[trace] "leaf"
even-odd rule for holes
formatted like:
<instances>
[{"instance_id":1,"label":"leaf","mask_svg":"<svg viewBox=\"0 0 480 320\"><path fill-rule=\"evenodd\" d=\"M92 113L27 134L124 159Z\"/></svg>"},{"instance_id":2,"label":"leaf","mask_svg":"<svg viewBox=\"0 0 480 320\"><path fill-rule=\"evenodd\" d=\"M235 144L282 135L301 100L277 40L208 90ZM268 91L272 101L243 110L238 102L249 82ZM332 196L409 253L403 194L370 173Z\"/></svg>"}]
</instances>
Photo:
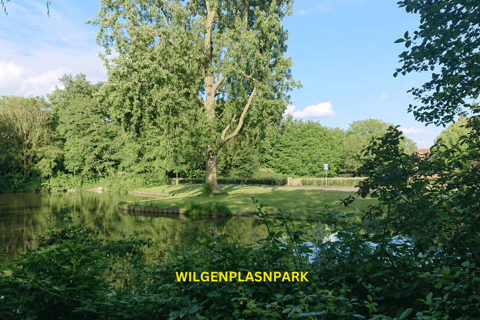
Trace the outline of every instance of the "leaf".
<instances>
[{"instance_id":1,"label":"leaf","mask_svg":"<svg viewBox=\"0 0 480 320\"><path fill-rule=\"evenodd\" d=\"M397 39L394 43L400 43L405 41L405 39L401 38Z\"/></svg>"},{"instance_id":2,"label":"leaf","mask_svg":"<svg viewBox=\"0 0 480 320\"><path fill-rule=\"evenodd\" d=\"M433 294L431 291L428 295L427 293L426 299L427 297L427 302L432 302L432 298Z\"/></svg>"},{"instance_id":3,"label":"leaf","mask_svg":"<svg viewBox=\"0 0 480 320\"><path fill-rule=\"evenodd\" d=\"M462 266L465 267L469 267L470 266L470 262L468 261L466 261L462 263Z\"/></svg>"},{"instance_id":4,"label":"leaf","mask_svg":"<svg viewBox=\"0 0 480 320\"><path fill-rule=\"evenodd\" d=\"M409 38L409 35L407 30L404 35L404 38L407 39Z\"/></svg>"},{"instance_id":5,"label":"leaf","mask_svg":"<svg viewBox=\"0 0 480 320\"><path fill-rule=\"evenodd\" d=\"M411 45L411 41L409 39L405 44L405 45L407 48Z\"/></svg>"},{"instance_id":6,"label":"leaf","mask_svg":"<svg viewBox=\"0 0 480 320\"><path fill-rule=\"evenodd\" d=\"M408 308L410 309L406 309L401 315L399 319L400 320L406 319L411 313L412 312L412 308Z\"/></svg>"},{"instance_id":7,"label":"leaf","mask_svg":"<svg viewBox=\"0 0 480 320\"><path fill-rule=\"evenodd\" d=\"M416 191L417 192L421 190L426 184L426 182L425 182L419 181L421 182L416 182L412 184L412 189Z\"/></svg>"},{"instance_id":8,"label":"leaf","mask_svg":"<svg viewBox=\"0 0 480 320\"><path fill-rule=\"evenodd\" d=\"M194 306L191 306L189 310L189 314L193 314L197 312L199 310L203 308L204 307L201 307L197 305L192 305Z\"/></svg>"},{"instance_id":9,"label":"leaf","mask_svg":"<svg viewBox=\"0 0 480 320\"><path fill-rule=\"evenodd\" d=\"M471 300L475 299L480 302L480 296L478 295L470 295L468 298L469 301L473 301Z\"/></svg>"}]
</instances>

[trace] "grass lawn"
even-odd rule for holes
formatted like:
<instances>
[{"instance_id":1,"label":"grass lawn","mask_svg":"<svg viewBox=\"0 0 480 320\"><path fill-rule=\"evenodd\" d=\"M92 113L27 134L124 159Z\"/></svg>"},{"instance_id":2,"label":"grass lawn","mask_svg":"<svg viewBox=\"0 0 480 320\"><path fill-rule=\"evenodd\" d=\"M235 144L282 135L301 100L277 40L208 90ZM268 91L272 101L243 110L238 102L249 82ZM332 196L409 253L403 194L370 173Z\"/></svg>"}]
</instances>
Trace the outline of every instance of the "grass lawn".
<instances>
[{"instance_id":1,"label":"grass lawn","mask_svg":"<svg viewBox=\"0 0 480 320\"><path fill-rule=\"evenodd\" d=\"M325 204L332 209L344 211L345 209L340 203L340 199L344 199L355 192L316 190L287 189L267 187L243 186L226 186L220 187L222 194L203 196L201 186L183 185L167 185L158 187L137 189L134 191L165 194L175 194L172 197L136 202L137 205L142 205L166 208L180 208L186 211L193 205L207 205L215 203L219 203L227 207L232 214L241 214L250 211L256 211L251 198L253 196L261 203L269 206L263 209L267 212L276 213L278 208L285 210L294 214L298 217L311 218L318 218L319 214L326 211ZM368 205L376 204L377 200L373 198L357 199L348 209L348 211L354 211L357 209L366 209Z\"/></svg>"}]
</instances>

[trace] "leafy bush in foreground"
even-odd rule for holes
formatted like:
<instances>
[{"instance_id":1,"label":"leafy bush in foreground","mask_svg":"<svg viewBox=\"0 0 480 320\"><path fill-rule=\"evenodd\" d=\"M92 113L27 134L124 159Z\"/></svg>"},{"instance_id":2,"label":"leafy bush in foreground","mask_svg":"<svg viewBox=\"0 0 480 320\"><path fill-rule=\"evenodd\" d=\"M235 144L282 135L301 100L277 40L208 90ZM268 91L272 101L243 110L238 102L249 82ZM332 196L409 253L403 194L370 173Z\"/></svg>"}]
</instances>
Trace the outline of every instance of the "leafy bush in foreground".
<instances>
[{"instance_id":1,"label":"leafy bush in foreground","mask_svg":"<svg viewBox=\"0 0 480 320\"><path fill-rule=\"evenodd\" d=\"M219 235L216 228L193 234L191 247L174 247L167 261L147 265L142 257L142 248L153 244L148 240L132 238L119 241L107 241L98 237L98 231L73 224L68 212L63 211L56 215L56 224L40 242L40 246L2 268L5 272L0 279L0 319L238 319L447 319L475 319L480 302L478 293L480 269L472 262L471 256L453 255L439 246L419 251L415 238L397 237L383 217L368 219L368 213L361 224L346 224L352 214L339 214L328 210L329 220L336 221L338 242L323 242L324 231L320 228L310 242L302 224L293 223L289 216L278 213L283 219L274 221L262 212L262 206L255 201L263 224L267 227L268 235L255 246L242 244L228 235ZM175 273L180 271L186 272L221 271L251 272L260 271L290 271L307 272L308 282L179 282Z\"/></svg>"}]
</instances>

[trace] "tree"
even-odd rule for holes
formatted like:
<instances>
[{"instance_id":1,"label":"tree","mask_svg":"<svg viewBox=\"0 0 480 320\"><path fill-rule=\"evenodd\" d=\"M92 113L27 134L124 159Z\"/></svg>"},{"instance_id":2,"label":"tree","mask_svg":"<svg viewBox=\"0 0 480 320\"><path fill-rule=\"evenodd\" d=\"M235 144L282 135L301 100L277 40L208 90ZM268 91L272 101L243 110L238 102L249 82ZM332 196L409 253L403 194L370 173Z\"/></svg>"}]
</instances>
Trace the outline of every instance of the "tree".
<instances>
[{"instance_id":1,"label":"tree","mask_svg":"<svg viewBox=\"0 0 480 320\"><path fill-rule=\"evenodd\" d=\"M365 120L361 120L355 121L349 125L348 132L350 134L354 134L362 136L368 140L371 140L372 137L376 138L381 136L386 133L387 129L391 124L378 119L367 119Z\"/></svg>"},{"instance_id":2,"label":"tree","mask_svg":"<svg viewBox=\"0 0 480 320\"><path fill-rule=\"evenodd\" d=\"M361 151L365 148L366 144L366 138L359 134L346 132L341 142L342 150L342 162L343 168L347 171L354 171L361 166Z\"/></svg>"},{"instance_id":3,"label":"tree","mask_svg":"<svg viewBox=\"0 0 480 320\"><path fill-rule=\"evenodd\" d=\"M480 119L478 106L468 100L476 99L480 88L479 48L480 40L479 16L480 2L471 0L405 0L398 2L400 7L405 7L406 11L420 14L420 27L412 39L407 32L396 43L404 42L409 51L404 51L400 56L403 66L397 69L393 76L414 71L421 72L441 67L441 73L432 72L432 78L421 87L409 90L420 102L419 106L409 105L409 112L413 112L416 119L425 123L445 126L459 115L467 115L464 128L461 123L452 125L442 133L447 143L452 143L452 149L458 149L458 145L465 145L465 152L450 152L448 144L440 157L432 155L429 161L423 161L418 154L404 154L398 149L400 132L393 128L377 142L370 145L366 152L373 154L364 164L361 169L367 177L360 185L358 195L364 197L370 195L379 197L379 205L370 207L362 220L378 230L377 237L387 238L399 235L412 242L409 251L416 257L433 262L427 268L439 270L457 270L471 266L473 260L477 266L480 262L480 203L477 198L480 187ZM467 298L478 291L478 284L471 285L471 291L463 293L461 289L473 272L469 267L464 274L459 274L442 289L450 292L438 292L435 299L440 300L439 295L452 300L437 304L434 312L430 311L426 314L456 318L476 317L469 310L476 310ZM429 270L415 262L415 273L430 274ZM465 301L465 306L449 307L454 301ZM448 141L456 138L463 129L465 134L457 141ZM379 252L387 251L384 244L377 246ZM438 255L437 259L423 258L431 254ZM436 282L440 274L431 277ZM432 292L426 298L431 301Z\"/></svg>"},{"instance_id":4,"label":"tree","mask_svg":"<svg viewBox=\"0 0 480 320\"><path fill-rule=\"evenodd\" d=\"M382 136L386 133L388 128L394 125L378 119L368 119L364 120L355 121L351 123L347 132L350 135L354 135L355 138L351 137L347 140L357 140L356 149L359 152L350 152L351 154L355 154L359 155L361 150L364 149L372 138L376 139ZM400 147L410 153L415 152L416 147L416 143L412 140L403 136ZM350 145L350 149L356 150L354 146L352 146L353 141L351 141L347 144ZM363 137L364 139L359 138Z\"/></svg>"},{"instance_id":5,"label":"tree","mask_svg":"<svg viewBox=\"0 0 480 320\"><path fill-rule=\"evenodd\" d=\"M437 148L440 151L444 151L448 149L452 149L458 146L459 152L465 152L467 149L467 145L462 137L468 136L471 132L470 128L466 127L468 121L466 117L461 116L458 121L451 124L444 130L441 133L435 140L435 145L439 144Z\"/></svg>"},{"instance_id":6,"label":"tree","mask_svg":"<svg viewBox=\"0 0 480 320\"><path fill-rule=\"evenodd\" d=\"M83 73L74 77L70 75L64 75L59 81L64 85L64 89L57 88L52 94L48 95L51 109L56 121L56 130L64 141L64 161L65 169L73 173L92 178L98 176L102 177L106 174L112 174L118 166L121 159L118 155L119 151L124 147L127 139L121 127L110 120L107 108L93 95L100 90L101 82L92 86Z\"/></svg>"},{"instance_id":7,"label":"tree","mask_svg":"<svg viewBox=\"0 0 480 320\"><path fill-rule=\"evenodd\" d=\"M169 140L183 139L185 143L192 144L198 153L204 153L206 182L213 184L214 192L219 192L216 169L218 152L228 141L239 135L245 123L252 121L271 122L280 121L289 99L286 92L299 85L290 75L291 59L285 58L287 34L280 23L284 16L291 14L292 0L268 1L238 1L192 0L184 5L174 0L162 2L144 0L128 1L102 0L99 17L88 22L101 27L96 41L105 47L107 55L102 57L106 63L109 79L104 88L115 116L119 118L127 129L140 135L145 124L152 123L165 131L165 138ZM120 56L108 59L112 46ZM176 142L171 150L181 152L183 147Z\"/></svg>"},{"instance_id":8,"label":"tree","mask_svg":"<svg viewBox=\"0 0 480 320\"><path fill-rule=\"evenodd\" d=\"M480 56L478 52L480 45L480 21L478 14L480 10L480 2L472 0L452 0L448 1L438 0L406 0L398 2L399 7L404 7L407 12L421 15L421 24L412 39L407 30L403 38L399 38L396 43L404 42L409 51L405 51L400 54L400 61L404 64L394 72L394 77L400 73L404 75L413 71L419 72L440 70L440 73L432 72L431 80L425 83L419 88L413 88L409 90L422 105L409 105L408 111L413 113L416 119L427 124L445 125L453 121L455 116L463 109L478 114L479 110L476 104L469 101L477 98L480 90Z\"/></svg>"},{"instance_id":9,"label":"tree","mask_svg":"<svg viewBox=\"0 0 480 320\"><path fill-rule=\"evenodd\" d=\"M26 178L39 174L44 177L51 176L55 167L57 166L61 151L56 144L56 137L51 127L53 119L48 109L48 104L41 98L26 98L13 96L7 97L3 96L0 101L0 147L1 153L0 159L4 168L1 173L5 174L19 172Z\"/></svg>"},{"instance_id":10,"label":"tree","mask_svg":"<svg viewBox=\"0 0 480 320\"><path fill-rule=\"evenodd\" d=\"M338 170L341 162L341 146L335 138L334 131L322 126L318 122L294 120L290 115L282 125L280 134L272 149L272 156L268 166L279 173L298 176L311 177L318 177L324 175L324 171L323 164L329 164L329 172L335 175Z\"/></svg>"}]
</instances>

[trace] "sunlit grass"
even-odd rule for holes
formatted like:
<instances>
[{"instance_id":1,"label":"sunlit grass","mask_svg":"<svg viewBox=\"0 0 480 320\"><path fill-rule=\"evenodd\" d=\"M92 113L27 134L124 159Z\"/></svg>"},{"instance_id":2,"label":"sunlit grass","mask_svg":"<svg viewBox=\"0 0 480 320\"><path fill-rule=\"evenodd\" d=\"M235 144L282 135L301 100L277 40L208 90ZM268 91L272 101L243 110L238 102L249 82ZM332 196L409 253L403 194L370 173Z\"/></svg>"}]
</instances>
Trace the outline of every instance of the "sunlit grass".
<instances>
[{"instance_id":1,"label":"sunlit grass","mask_svg":"<svg viewBox=\"0 0 480 320\"><path fill-rule=\"evenodd\" d=\"M222 193L208 196L203 194L201 186L182 185L176 186L167 185L158 187L138 189L136 191L165 194L173 194L172 197L137 202L137 204L158 207L170 208L174 207L187 211L191 206L196 204L221 203L227 207L232 214L240 214L248 212L257 211L252 201L252 197L255 197L259 202L268 206L264 210L271 213L276 213L278 208L282 208L285 212L289 212L299 217L311 217L326 212L325 205L337 211L346 209L341 204L341 200L349 196L354 194L354 192L319 190L287 189L264 187L252 187L228 186L220 187ZM364 199L357 199L352 205L347 208L348 211L367 209L368 205L372 205L377 204L377 200L373 198L368 197Z\"/></svg>"}]
</instances>

